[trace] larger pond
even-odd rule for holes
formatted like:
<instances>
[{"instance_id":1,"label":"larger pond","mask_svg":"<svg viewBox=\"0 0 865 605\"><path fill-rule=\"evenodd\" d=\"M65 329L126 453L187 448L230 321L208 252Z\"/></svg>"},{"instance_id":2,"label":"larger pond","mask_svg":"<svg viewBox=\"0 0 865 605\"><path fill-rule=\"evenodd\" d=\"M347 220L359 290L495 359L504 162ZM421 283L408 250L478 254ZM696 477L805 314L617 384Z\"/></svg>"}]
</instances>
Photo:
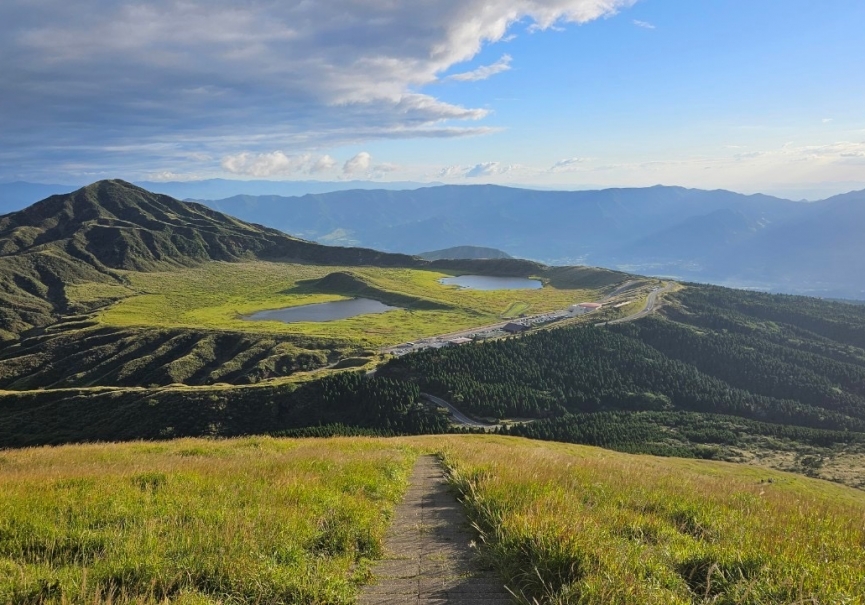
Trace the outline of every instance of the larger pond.
<instances>
[{"instance_id":1,"label":"larger pond","mask_svg":"<svg viewBox=\"0 0 865 605\"><path fill-rule=\"evenodd\" d=\"M245 319L255 321L280 321L285 323L308 322L324 322L349 318L361 315L382 313L392 310L399 309L374 300L363 298L353 299L297 306L280 309L261 311L246 317Z\"/></svg>"},{"instance_id":2,"label":"larger pond","mask_svg":"<svg viewBox=\"0 0 865 605\"><path fill-rule=\"evenodd\" d=\"M474 275L462 275L462 276L443 278L438 281L446 285L455 285L461 288L477 290L513 290L540 289L543 285L541 281L532 279L516 277L501 277Z\"/></svg>"}]
</instances>

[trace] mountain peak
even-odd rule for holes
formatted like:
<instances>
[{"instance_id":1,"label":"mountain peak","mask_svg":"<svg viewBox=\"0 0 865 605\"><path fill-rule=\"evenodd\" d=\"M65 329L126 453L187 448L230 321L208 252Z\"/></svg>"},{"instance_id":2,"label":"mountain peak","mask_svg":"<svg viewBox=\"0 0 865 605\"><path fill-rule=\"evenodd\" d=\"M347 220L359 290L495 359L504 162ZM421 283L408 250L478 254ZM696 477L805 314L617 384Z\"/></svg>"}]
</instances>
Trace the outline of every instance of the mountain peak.
<instances>
[{"instance_id":1,"label":"mountain peak","mask_svg":"<svg viewBox=\"0 0 865 605\"><path fill-rule=\"evenodd\" d=\"M368 249L330 247L294 238L279 231L244 222L196 203L186 203L164 195L155 194L122 180L102 180L63 195L54 195L18 212L0 216L0 311L0 340L37 325L47 325L56 314L70 310L65 293L66 285L83 281L115 283L124 279L117 271L156 271L214 261L236 261L246 259L288 260L329 265L415 266L424 262L411 256L382 253Z\"/></svg>"}]
</instances>

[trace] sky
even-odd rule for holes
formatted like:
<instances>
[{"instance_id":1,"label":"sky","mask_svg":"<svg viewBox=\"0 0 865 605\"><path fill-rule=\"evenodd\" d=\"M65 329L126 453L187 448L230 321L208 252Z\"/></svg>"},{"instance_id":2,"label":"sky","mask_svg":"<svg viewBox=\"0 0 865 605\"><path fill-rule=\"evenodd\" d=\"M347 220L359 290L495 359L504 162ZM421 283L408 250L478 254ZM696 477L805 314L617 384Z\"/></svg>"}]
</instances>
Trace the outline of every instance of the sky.
<instances>
[{"instance_id":1,"label":"sky","mask_svg":"<svg viewBox=\"0 0 865 605\"><path fill-rule=\"evenodd\" d=\"M860 0L311 0L138 0L4 0L0 5L0 180L81 184L104 178L168 181L214 178L292 180L365 180L505 184L567 189L669 185L769 193L809 199L865 187L865 3Z\"/></svg>"}]
</instances>

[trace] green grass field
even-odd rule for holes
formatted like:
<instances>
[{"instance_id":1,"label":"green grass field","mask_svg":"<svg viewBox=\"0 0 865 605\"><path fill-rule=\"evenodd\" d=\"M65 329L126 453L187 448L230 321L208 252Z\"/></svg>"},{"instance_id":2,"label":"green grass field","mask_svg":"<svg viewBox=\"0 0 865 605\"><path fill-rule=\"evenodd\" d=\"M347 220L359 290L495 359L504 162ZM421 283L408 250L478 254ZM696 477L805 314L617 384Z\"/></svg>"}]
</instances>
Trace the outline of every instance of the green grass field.
<instances>
[{"instance_id":1,"label":"green grass field","mask_svg":"<svg viewBox=\"0 0 865 605\"><path fill-rule=\"evenodd\" d=\"M499 291L464 290L439 284L438 280L448 274L424 270L362 267L330 267L256 261L245 263L208 263L199 267L160 273L127 273L129 288L135 294L116 303L99 315L103 323L117 327L146 326L201 328L302 335L339 341L349 341L370 346L381 346L496 322L505 314L520 309L538 313L564 308L576 302L592 300L599 295L596 290L558 288L548 285L539 290ZM330 293L316 293L298 283L307 280L318 279L338 271L348 271L358 276L371 286L386 293L394 293L437 305L440 309L409 309L330 322L285 324L280 322L250 322L242 318L257 311L338 300L345 297ZM85 301L105 293L78 288L68 294Z\"/></svg>"},{"instance_id":2,"label":"green grass field","mask_svg":"<svg viewBox=\"0 0 865 605\"><path fill-rule=\"evenodd\" d=\"M725 463L621 454L582 446L525 442L492 437L481 440L450 439L445 446L447 461L476 523L483 529L492 559L529 602L564 604L780 604L865 603L865 492L775 471Z\"/></svg>"},{"instance_id":3,"label":"green grass field","mask_svg":"<svg viewBox=\"0 0 865 605\"><path fill-rule=\"evenodd\" d=\"M544 603L624 604L678 603L687 604L864 603L865 492L785 473L733 464L622 454L601 449L490 436L439 436L386 439L375 438L194 440L11 450L0 453L0 603L352 603L360 585L370 580L368 561L379 556L389 515L406 487L406 476L418 452L441 453L473 519L484 532L485 551L513 590Z\"/></svg>"},{"instance_id":4,"label":"green grass field","mask_svg":"<svg viewBox=\"0 0 865 605\"><path fill-rule=\"evenodd\" d=\"M169 443L85 446L0 453L0 603L349 603L368 572L364 562L379 555L390 511L403 492L415 453L403 445L363 440L305 440L242 439L230 441L181 440Z\"/></svg>"}]
</instances>

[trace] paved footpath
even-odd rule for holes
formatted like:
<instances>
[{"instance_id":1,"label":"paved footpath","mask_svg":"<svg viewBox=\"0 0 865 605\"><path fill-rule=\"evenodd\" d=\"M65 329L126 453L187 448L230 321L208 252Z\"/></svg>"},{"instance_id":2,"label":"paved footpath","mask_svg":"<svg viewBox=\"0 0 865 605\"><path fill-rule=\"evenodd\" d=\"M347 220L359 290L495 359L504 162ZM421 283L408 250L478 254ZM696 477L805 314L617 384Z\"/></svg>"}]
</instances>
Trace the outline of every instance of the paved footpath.
<instances>
[{"instance_id":1,"label":"paved footpath","mask_svg":"<svg viewBox=\"0 0 865 605\"><path fill-rule=\"evenodd\" d=\"M507 605L514 602L495 574L480 563L475 551L469 546L474 536L470 533L463 509L449 489L439 462L432 456L423 456L417 461L406 497L396 509L393 523L388 532L385 544L385 558L372 568L377 582L366 587L359 600L360 605L390 605L405 604L428 605Z\"/></svg>"}]
</instances>

